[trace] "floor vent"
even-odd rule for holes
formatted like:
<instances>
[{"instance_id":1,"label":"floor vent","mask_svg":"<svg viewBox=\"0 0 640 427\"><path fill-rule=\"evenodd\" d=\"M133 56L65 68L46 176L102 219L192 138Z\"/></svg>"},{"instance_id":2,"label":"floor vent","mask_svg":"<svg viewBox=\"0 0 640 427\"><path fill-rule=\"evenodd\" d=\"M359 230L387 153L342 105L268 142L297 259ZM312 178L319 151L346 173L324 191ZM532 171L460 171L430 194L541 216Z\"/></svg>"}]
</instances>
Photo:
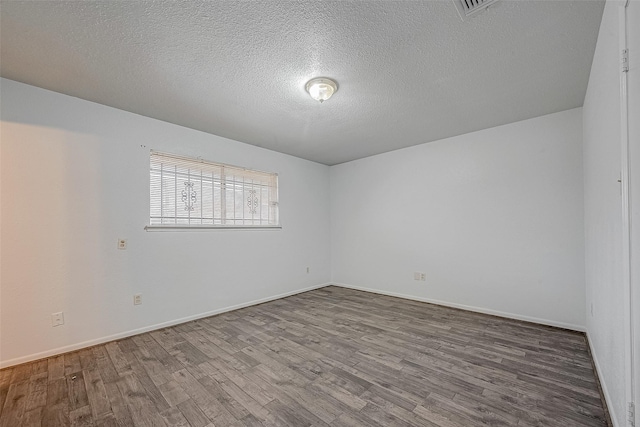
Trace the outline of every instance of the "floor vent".
<instances>
[{"instance_id":1,"label":"floor vent","mask_svg":"<svg viewBox=\"0 0 640 427\"><path fill-rule=\"evenodd\" d=\"M484 10L492 4L499 0L453 0L454 3L462 20L464 21L476 14Z\"/></svg>"}]
</instances>

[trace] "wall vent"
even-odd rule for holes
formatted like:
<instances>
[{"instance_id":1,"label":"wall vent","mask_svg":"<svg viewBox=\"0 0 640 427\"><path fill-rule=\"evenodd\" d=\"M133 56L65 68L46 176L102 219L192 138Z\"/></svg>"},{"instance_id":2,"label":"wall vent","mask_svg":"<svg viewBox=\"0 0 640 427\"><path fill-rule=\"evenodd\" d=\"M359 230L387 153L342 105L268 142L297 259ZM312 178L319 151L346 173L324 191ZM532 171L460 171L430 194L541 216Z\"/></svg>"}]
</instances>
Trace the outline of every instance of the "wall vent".
<instances>
[{"instance_id":1,"label":"wall vent","mask_svg":"<svg viewBox=\"0 0 640 427\"><path fill-rule=\"evenodd\" d=\"M464 21L476 14L484 10L492 4L496 3L499 0L453 0L453 4L454 3L462 20Z\"/></svg>"}]
</instances>

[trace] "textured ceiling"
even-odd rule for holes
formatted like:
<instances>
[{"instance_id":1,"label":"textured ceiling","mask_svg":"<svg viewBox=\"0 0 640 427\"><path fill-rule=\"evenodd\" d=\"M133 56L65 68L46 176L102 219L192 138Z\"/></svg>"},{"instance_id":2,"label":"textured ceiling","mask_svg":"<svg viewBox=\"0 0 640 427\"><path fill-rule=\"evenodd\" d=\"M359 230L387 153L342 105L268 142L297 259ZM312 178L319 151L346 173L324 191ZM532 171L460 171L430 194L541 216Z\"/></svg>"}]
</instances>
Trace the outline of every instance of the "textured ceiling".
<instances>
[{"instance_id":1,"label":"textured ceiling","mask_svg":"<svg viewBox=\"0 0 640 427\"><path fill-rule=\"evenodd\" d=\"M0 72L3 77L330 165L396 149L581 106L584 98L604 1L557 1L505 0L468 21L462 23L451 0L418 2L240 1L1 1L0 6ZM333 98L320 105L303 90L307 79L324 75L338 80L339 90Z\"/></svg>"}]
</instances>

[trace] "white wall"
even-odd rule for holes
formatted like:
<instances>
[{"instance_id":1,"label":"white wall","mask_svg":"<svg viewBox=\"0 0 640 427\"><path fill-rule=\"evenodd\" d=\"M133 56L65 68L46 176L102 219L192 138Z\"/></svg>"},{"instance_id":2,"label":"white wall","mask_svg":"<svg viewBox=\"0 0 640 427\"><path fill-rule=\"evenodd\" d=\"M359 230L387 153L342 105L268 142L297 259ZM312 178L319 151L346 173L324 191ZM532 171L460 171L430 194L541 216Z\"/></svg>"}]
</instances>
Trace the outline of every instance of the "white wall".
<instances>
[{"instance_id":1,"label":"white wall","mask_svg":"<svg viewBox=\"0 0 640 427\"><path fill-rule=\"evenodd\" d=\"M633 322L635 335L634 344L634 362L635 384L634 397L636 412L635 426L640 426L640 119L640 68L640 0L632 0L627 9L628 36L628 47L633 54L630 59L630 69L628 73L629 111L630 121L629 125L631 174L631 240L632 294L634 298Z\"/></svg>"},{"instance_id":2,"label":"white wall","mask_svg":"<svg viewBox=\"0 0 640 427\"><path fill-rule=\"evenodd\" d=\"M612 420L616 426L626 425L625 388L627 377L625 371L625 306L628 302L623 281L621 188L618 182L621 173L620 122L621 115L620 93L619 9L622 2L608 1L604 10L583 110L584 158L585 250L587 311L592 313L587 316L587 331L595 361L607 400Z\"/></svg>"},{"instance_id":3,"label":"white wall","mask_svg":"<svg viewBox=\"0 0 640 427\"><path fill-rule=\"evenodd\" d=\"M404 296L581 330L585 323L582 161L582 112L579 108L379 155L331 167L331 251L334 282ZM415 271L426 273L426 282L413 281Z\"/></svg>"},{"instance_id":4,"label":"white wall","mask_svg":"<svg viewBox=\"0 0 640 427\"><path fill-rule=\"evenodd\" d=\"M326 283L330 280L329 229L329 167L8 80L1 79L1 194L1 300L0 362L7 365L162 324ZM279 173L281 230L256 231L144 232L149 213L149 149L201 157L205 159ZM66 325L52 329L50 315L63 310ZM115 247L119 237L128 238L128 249L122 252ZM134 307L131 296L143 293L143 305Z\"/></svg>"}]
</instances>

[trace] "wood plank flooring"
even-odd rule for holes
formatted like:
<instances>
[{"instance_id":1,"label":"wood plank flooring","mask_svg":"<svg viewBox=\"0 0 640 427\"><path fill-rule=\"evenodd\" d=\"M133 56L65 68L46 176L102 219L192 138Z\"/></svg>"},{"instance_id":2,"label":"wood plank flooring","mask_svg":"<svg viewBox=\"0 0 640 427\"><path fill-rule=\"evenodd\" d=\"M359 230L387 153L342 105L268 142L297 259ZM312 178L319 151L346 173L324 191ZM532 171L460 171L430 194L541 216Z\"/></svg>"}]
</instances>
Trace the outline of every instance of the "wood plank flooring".
<instances>
[{"instance_id":1,"label":"wood plank flooring","mask_svg":"<svg viewBox=\"0 0 640 427\"><path fill-rule=\"evenodd\" d=\"M337 287L328 287L306 293L0 371L0 426L228 426L538 426L597 426L608 425L583 334Z\"/></svg>"}]
</instances>

